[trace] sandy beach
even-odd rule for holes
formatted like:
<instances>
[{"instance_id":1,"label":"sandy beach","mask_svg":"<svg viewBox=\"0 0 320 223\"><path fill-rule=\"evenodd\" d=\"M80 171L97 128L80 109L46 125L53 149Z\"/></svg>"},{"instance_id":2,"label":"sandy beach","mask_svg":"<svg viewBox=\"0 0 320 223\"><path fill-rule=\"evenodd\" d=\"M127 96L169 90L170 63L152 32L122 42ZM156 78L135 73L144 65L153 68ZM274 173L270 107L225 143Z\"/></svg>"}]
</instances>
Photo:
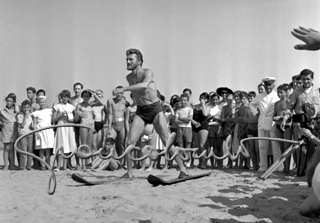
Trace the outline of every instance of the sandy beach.
<instances>
[{"instance_id":1,"label":"sandy beach","mask_svg":"<svg viewBox=\"0 0 320 223\"><path fill-rule=\"evenodd\" d=\"M300 205L307 196L311 194L312 189L307 187L304 176L299 178L286 176L279 174L273 174L266 181L257 180L258 174L253 172L234 169L223 169L219 170L213 170L210 176L184 182L175 185L153 187L146 179L149 173L145 171L134 171L135 178L131 180L121 180L116 178L125 173L125 170L96 172L89 172L84 174L99 176L103 178L107 177L111 180L105 184L93 186L87 186L76 182L71 179L71 174L82 171L60 171L56 173L57 181L57 187L54 195L47 195L47 189L49 172L36 170L26 171L2 171L0 184L1 198L0 218L2 222L88 222L92 223L99 222L137 222L141 223L154 222L254 222L319 222L320 219L312 219L301 216L298 211ZM174 168L167 171L157 170L150 172L154 175L169 179L177 177L178 173ZM202 173L209 170L195 170L190 170L190 174ZM3 166L2 151L0 165Z\"/></svg>"}]
</instances>

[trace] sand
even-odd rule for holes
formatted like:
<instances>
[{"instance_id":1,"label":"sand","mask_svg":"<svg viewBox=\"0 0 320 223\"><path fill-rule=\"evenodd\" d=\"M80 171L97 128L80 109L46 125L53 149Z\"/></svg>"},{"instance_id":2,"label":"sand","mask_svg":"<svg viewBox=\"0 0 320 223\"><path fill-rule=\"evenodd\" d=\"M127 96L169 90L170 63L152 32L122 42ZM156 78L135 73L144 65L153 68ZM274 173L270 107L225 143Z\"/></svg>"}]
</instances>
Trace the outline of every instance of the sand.
<instances>
[{"instance_id":1,"label":"sand","mask_svg":"<svg viewBox=\"0 0 320 223\"><path fill-rule=\"evenodd\" d=\"M95 172L88 173L103 177L109 177L110 181L104 185L88 186L74 182L71 178L72 173L84 173L80 171L60 171L56 173L57 181L57 187L54 195L47 195L47 189L49 172L36 170L26 171L2 171L0 182L0 222L88 222L92 223L99 222L137 222L141 223L154 222L233 222L320 222L320 219L311 219L299 215L299 207L305 198L312 193L312 189L308 188L304 177L291 177L280 174L273 174L266 181L257 180L258 174L253 172L234 169L223 169L219 170L213 170L211 176L184 182L174 185L153 187L146 179L149 172L135 170L135 178L131 180L120 180L115 177L123 175L126 170ZM167 171L155 170L150 173L169 179L177 177L178 173L174 168ZM209 170L190 170L191 174L202 173ZM1 156L0 163L3 167L2 151L0 151Z\"/></svg>"}]
</instances>

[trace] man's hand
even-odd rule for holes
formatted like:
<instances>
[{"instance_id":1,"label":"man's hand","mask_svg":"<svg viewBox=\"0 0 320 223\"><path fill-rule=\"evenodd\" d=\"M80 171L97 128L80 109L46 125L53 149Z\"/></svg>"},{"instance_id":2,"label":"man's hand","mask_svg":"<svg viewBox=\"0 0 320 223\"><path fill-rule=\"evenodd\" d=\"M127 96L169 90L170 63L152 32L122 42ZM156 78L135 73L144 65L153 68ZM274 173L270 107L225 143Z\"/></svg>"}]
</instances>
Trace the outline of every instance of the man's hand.
<instances>
[{"instance_id":1,"label":"man's hand","mask_svg":"<svg viewBox=\"0 0 320 223\"><path fill-rule=\"evenodd\" d=\"M310 130L303 128L301 128L300 132L302 133L300 134L306 137L309 138L312 136L313 136L313 135Z\"/></svg>"},{"instance_id":2,"label":"man's hand","mask_svg":"<svg viewBox=\"0 0 320 223\"><path fill-rule=\"evenodd\" d=\"M275 121L279 121L281 117L282 118L281 116L274 116L273 119Z\"/></svg>"},{"instance_id":3,"label":"man's hand","mask_svg":"<svg viewBox=\"0 0 320 223\"><path fill-rule=\"evenodd\" d=\"M299 28L295 28L292 32L291 30L292 35L304 42L306 44L298 44L294 46L295 49L300 50L309 50L313 51L318 50L320 49L320 32L310 28L308 29L301 26Z\"/></svg>"}]
</instances>

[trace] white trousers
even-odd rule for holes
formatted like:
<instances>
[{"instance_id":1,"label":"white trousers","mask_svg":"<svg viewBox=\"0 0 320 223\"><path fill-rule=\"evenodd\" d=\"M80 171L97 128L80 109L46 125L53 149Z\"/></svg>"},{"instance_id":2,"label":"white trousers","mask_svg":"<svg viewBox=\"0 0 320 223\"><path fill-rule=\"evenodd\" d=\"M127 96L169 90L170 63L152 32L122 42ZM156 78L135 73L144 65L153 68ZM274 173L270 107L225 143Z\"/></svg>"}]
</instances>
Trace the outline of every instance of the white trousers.
<instances>
[{"instance_id":1,"label":"white trousers","mask_svg":"<svg viewBox=\"0 0 320 223\"><path fill-rule=\"evenodd\" d=\"M280 147L278 142L275 141L259 140L260 168L262 170L266 170L268 167L268 158L267 160L268 153L268 149L270 146L272 150L273 160L274 162L278 160L281 155ZM275 132L272 128L270 131L262 130L258 129L258 137L264 137L273 138L277 138L275 134ZM283 169L283 164L281 164L277 170L278 171L282 171Z\"/></svg>"}]
</instances>

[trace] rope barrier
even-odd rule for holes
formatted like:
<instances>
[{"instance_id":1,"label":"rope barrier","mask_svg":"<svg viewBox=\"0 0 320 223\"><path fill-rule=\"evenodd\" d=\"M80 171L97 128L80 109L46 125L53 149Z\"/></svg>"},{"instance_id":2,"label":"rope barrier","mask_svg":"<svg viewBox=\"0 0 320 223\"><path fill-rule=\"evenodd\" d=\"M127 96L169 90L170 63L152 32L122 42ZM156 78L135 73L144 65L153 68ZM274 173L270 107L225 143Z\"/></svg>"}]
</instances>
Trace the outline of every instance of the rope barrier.
<instances>
[{"instance_id":1,"label":"rope barrier","mask_svg":"<svg viewBox=\"0 0 320 223\"><path fill-rule=\"evenodd\" d=\"M146 146L141 149L141 148L131 145L128 146L122 155L116 157L115 149L111 148L110 152L107 156L102 154L104 149L100 148L99 150L94 153L92 153L91 147L87 145L81 145L74 151L69 155L64 155L62 146L58 148L54 156L54 161L59 153L63 159L68 159L75 155L82 159L87 159L94 156L99 156L101 159L106 160L112 158L118 160L123 159L127 156L134 161L141 161L148 158L152 160L157 160L159 156L163 156L168 161L174 160L177 156L183 161L187 161L191 158L189 154L190 152L193 159L198 159L203 158L206 160L212 158L222 160L230 157L231 160L236 160L241 154L247 158L250 158L250 154L246 148L243 142L250 140L264 140L286 142L294 144L299 146L300 141L287 140L275 138L259 137L253 137L240 140L240 145L235 155L232 154L230 145L232 137L229 135L226 140L226 153L221 157L217 156L214 152L212 146L208 155L206 150L202 151L202 153L198 155L195 153L200 149L196 148L188 148L174 147L172 146L175 140L176 134L171 132L167 144L165 148L162 152L158 152L155 148L149 145ZM47 192L50 195L54 194L56 187L56 178L54 173L53 166L51 166L39 157L31 153L21 150L18 146L18 144L22 138L40 131L52 128L69 127L77 127L91 129L89 126L80 124L63 124L61 125L55 125L49 126L31 131L31 132L21 136L17 139L14 145L15 150L20 153L25 155L30 156L38 160L47 167L50 172L48 185ZM138 158L134 158L131 154L133 150L143 151L144 155ZM174 154L169 158L169 150L171 149ZM88 152L81 152L84 148L88 150Z\"/></svg>"}]
</instances>

